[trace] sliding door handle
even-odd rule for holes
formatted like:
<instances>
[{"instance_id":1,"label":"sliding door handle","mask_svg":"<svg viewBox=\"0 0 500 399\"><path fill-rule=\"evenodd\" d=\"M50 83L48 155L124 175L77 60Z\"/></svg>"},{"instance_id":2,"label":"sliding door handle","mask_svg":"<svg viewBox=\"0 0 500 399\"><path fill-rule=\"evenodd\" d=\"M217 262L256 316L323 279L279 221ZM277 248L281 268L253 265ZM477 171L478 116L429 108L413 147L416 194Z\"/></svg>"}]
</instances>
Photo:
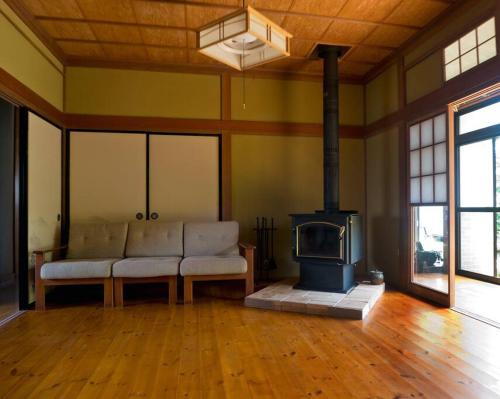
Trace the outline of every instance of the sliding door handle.
<instances>
[{"instance_id":1,"label":"sliding door handle","mask_svg":"<svg viewBox=\"0 0 500 399\"><path fill-rule=\"evenodd\" d=\"M159 214L155 212L154 211L151 215L151 219L153 220L157 220L159 218Z\"/></svg>"},{"instance_id":2,"label":"sliding door handle","mask_svg":"<svg viewBox=\"0 0 500 399\"><path fill-rule=\"evenodd\" d=\"M144 217L143 213L140 212L136 214L136 219L138 220L142 220Z\"/></svg>"}]
</instances>

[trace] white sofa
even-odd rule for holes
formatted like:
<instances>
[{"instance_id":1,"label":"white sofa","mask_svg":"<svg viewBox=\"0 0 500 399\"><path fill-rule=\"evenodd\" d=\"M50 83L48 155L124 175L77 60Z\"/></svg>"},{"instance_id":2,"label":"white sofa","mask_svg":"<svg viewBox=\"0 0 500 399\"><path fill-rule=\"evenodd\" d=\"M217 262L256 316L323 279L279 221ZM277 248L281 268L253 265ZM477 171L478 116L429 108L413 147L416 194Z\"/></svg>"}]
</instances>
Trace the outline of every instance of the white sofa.
<instances>
[{"instance_id":1,"label":"white sofa","mask_svg":"<svg viewBox=\"0 0 500 399\"><path fill-rule=\"evenodd\" d=\"M45 286L57 285L104 284L104 306L123 306L123 287L127 283L167 282L169 287L169 304L175 304L177 300L177 277L179 273L184 277L184 303L193 303L192 288L193 281L208 280L246 280L246 295L253 293L253 245L238 243L239 227L237 222L186 223L176 222L144 221L140 222L103 224L75 224L71 225L68 246L54 249L35 251L36 309L45 310ZM67 251L64 259L45 263L45 258L47 253Z\"/></svg>"}]
</instances>

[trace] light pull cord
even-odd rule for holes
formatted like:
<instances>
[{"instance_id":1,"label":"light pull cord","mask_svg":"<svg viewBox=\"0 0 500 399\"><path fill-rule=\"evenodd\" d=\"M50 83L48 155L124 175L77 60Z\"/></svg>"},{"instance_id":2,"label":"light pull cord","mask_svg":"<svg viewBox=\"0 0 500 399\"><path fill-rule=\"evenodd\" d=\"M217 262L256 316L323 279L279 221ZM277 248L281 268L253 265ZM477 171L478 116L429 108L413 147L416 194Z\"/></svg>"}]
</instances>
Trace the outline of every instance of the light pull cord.
<instances>
[{"instance_id":1,"label":"light pull cord","mask_svg":"<svg viewBox=\"0 0 500 399\"><path fill-rule=\"evenodd\" d=\"M243 72L243 110L246 110L246 84L245 65L245 39L243 39L243 45L242 60L241 64Z\"/></svg>"}]
</instances>

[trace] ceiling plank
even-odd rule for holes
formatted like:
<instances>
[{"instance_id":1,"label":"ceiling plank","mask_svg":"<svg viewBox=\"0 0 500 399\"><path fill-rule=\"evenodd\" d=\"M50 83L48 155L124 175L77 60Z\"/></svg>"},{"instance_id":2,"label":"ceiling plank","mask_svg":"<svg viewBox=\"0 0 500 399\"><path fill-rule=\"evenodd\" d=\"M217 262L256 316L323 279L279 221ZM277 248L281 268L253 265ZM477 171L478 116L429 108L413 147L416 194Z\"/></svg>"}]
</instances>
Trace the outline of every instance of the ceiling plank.
<instances>
[{"instance_id":1,"label":"ceiling plank","mask_svg":"<svg viewBox=\"0 0 500 399\"><path fill-rule=\"evenodd\" d=\"M322 63L308 59L313 47L318 43L340 45L352 48L341 60L341 76L363 77L391 57L395 50L404 45L422 29L460 1L447 0L210 0L52 0L6 0L7 3L16 3L18 8L17 15L24 14L23 21L30 20L30 27L54 53L58 53L63 64L73 65L78 62L99 63L146 67L149 62L156 67L163 63L170 68L176 64L184 66L192 64L197 68L210 67L220 70L221 65L196 51L196 30L203 25L233 12L245 4L250 4L272 20L294 35L292 42L292 57L256 68L262 72L291 74L295 73L307 76L318 76L322 74Z\"/></svg>"}]
</instances>

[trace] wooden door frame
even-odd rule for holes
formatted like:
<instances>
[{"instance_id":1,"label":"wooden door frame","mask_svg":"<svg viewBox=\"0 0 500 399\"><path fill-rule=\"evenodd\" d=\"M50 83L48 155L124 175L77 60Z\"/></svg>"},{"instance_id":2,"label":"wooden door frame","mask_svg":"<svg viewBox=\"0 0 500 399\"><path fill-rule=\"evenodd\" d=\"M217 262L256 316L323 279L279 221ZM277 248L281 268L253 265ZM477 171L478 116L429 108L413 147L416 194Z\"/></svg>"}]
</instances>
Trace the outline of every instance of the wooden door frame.
<instances>
[{"instance_id":1,"label":"wooden door frame","mask_svg":"<svg viewBox=\"0 0 500 399\"><path fill-rule=\"evenodd\" d=\"M450 152L451 131L449 108L439 108L432 112L418 117L406 123L404 139L405 147L405 156L406 162L405 166L406 176L405 188L406 192L406 229L407 243L406 252L408 255L408 264L407 283L408 291L411 293L446 307L450 307L454 306L455 293L455 284L454 261L455 257L453 241L454 239L454 215L451 211L451 193L454 192L454 173L452 173L451 162L454 154ZM410 152L409 145L409 135L410 127L416 124L443 114L444 114L447 122L446 127L447 163L446 177L447 177L447 203L435 203L425 204L421 202L418 204L411 204L410 199L410 169L409 156ZM413 224L414 218L413 207L426 206L440 206L447 207L448 211L448 217L446 221L447 227L447 240L444 240L444 255L447 260L448 266L448 293L435 290L412 281L414 266L414 249L413 240L414 233Z\"/></svg>"},{"instance_id":2,"label":"wooden door frame","mask_svg":"<svg viewBox=\"0 0 500 399\"><path fill-rule=\"evenodd\" d=\"M455 215L456 221L455 231L456 239L456 250L455 271L457 275L461 275L470 278L495 284L500 284L500 279L497 277L492 277L462 270L460 268L461 255L460 250L461 245L460 238L460 218L459 218L460 186L458 179L460 175L460 161L459 150L461 145L466 145L488 140L493 140L492 146L495 146L495 142L499 136L495 135L498 124L471 132L472 137L466 137L468 134L460 139L458 132L459 128L459 118L465 113L469 113L495 103L500 103L500 86L499 91L490 96L478 95L467 102L453 108L453 119L454 127L453 131L455 160L456 192L455 191L456 203ZM497 203L495 190L494 192L494 203L490 211L483 212L493 212L494 225L496 226L496 209L500 207ZM498 249L498 243L495 237L494 249L495 247L494 258L494 270L497 271L499 266L496 254L496 249ZM493 165L494 186L496 186L497 176ZM496 238L496 227L494 229L494 235ZM493 150L495 154L495 148Z\"/></svg>"}]
</instances>

